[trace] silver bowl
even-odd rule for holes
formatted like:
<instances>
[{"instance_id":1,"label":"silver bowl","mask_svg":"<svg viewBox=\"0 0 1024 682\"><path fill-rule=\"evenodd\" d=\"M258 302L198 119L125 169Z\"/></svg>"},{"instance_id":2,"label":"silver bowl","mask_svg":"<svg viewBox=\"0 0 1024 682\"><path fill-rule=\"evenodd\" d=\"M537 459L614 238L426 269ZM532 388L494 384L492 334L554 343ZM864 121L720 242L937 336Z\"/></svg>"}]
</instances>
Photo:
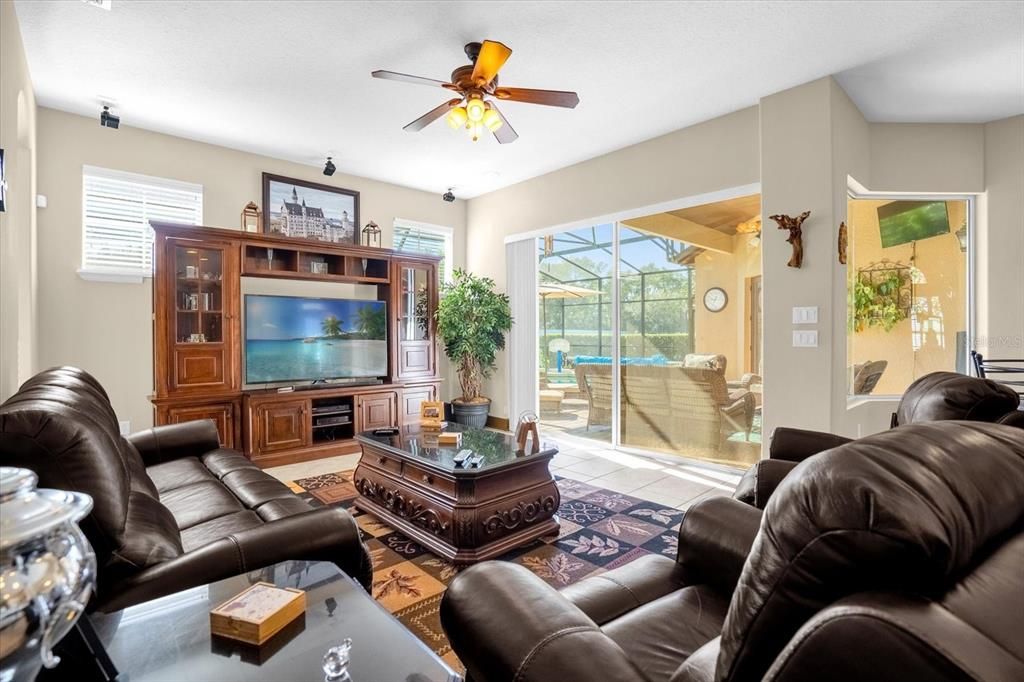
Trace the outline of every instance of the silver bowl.
<instances>
[{"instance_id":1,"label":"silver bowl","mask_svg":"<svg viewBox=\"0 0 1024 682\"><path fill-rule=\"evenodd\" d=\"M95 585L96 561L91 546L77 524L92 508L92 498L85 494L36 488L37 476L27 469L0 467L0 682L33 681L41 666L54 667L59 661L52 649L72 628L85 609Z\"/></svg>"}]
</instances>

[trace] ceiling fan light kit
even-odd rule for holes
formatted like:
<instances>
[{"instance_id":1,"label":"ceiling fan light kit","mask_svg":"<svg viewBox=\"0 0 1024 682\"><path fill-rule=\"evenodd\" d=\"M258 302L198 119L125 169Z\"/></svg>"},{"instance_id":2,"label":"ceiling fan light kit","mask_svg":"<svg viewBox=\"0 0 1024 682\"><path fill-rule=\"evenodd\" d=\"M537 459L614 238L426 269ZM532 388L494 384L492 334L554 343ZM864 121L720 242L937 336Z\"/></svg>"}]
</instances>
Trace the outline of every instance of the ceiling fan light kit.
<instances>
[{"instance_id":1,"label":"ceiling fan light kit","mask_svg":"<svg viewBox=\"0 0 1024 682\"><path fill-rule=\"evenodd\" d=\"M511 49L499 42L486 40L481 43L469 43L463 48L472 63L455 69L451 75L451 83L443 81L383 70L374 71L371 75L376 78L443 88L457 93L459 97L440 105L404 127L407 132L417 132L443 116L451 129L465 128L473 141L477 141L486 130L492 133L501 145L518 140L518 135L493 101L488 98L574 109L580 100L575 92L514 88L499 88L497 73L512 54Z\"/></svg>"}]
</instances>

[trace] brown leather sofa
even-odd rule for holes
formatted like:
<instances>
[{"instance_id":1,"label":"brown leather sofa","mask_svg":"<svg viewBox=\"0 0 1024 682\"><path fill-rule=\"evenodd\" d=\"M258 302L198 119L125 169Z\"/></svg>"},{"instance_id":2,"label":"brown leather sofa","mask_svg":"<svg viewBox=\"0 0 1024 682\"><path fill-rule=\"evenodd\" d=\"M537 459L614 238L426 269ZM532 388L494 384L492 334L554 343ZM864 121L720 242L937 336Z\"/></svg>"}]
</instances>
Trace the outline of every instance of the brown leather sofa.
<instances>
[{"instance_id":1,"label":"brown leather sofa","mask_svg":"<svg viewBox=\"0 0 1024 682\"><path fill-rule=\"evenodd\" d=\"M80 523L98 558L98 588L90 608L109 611L291 559L330 561L368 588L372 577L371 563L352 516L340 509L311 507L284 484L265 473L238 452L220 447L214 422L197 421L154 428L123 438L105 391L95 379L81 369L64 367L46 370L28 381L0 407L0 465L29 468L38 474L41 486L89 493L95 502L92 512Z\"/></svg>"},{"instance_id":2,"label":"brown leather sofa","mask_svg":"<svg viewBox=\"0 0 1024 682\"><path fill-rule=\"evenodd\" d=\"M1019 409L1019 398L1012 389L996 382L949 372L935 372L921 377L908 387L892 416L891 427L909 424L948 420L963 420L998 423L1024 428L1024 412ZM761 460L745 472L734 493L735 498L761 508L784 477L800 462L813 455L849 442L849 438L823 432L783 427L774 430L768 450L768 458Z\"/></svg>"},{"instance_id":3,"label":"brown leather sofa","mask_svg":"<svg viewBox=\"0 0 1024 682\"><path fill-rule=\"evenodd\" d=\"M1024 500L1024 441L1019 430L1003 425L960 421L913 424L855 441L806 460L780 486L763 513L730 497L713 498L691 507L680 524L677 559L651 555L557 592L523 566L489 561L466 569L452 581L441 605L442 625L473 682L634 682L985 680L1024 680Z\"/></svg>"}]
</instances>

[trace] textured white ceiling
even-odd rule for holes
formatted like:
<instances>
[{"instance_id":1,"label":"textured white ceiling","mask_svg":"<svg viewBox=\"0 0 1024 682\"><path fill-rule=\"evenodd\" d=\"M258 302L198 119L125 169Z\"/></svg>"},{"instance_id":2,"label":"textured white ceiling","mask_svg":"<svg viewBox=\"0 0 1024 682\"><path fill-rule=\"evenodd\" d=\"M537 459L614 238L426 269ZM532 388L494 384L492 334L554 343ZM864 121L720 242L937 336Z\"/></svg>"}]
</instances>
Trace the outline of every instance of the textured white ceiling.
<instances>
[{"instance_id":1,"label":"textured white ceiling","mask_svg":"<svg viewBox=\"0 0 1024 682\"><path fill-rule=\"evenodd\" d=\"M330 150L340 171L438 192L454 185L460 198L473 196L757 103L760 97L832 73L871 120L986 121L1024 112L1024 2L348 2L115 1L110 12L78 2L18 2L16 6L38 99L42 105L97 116L100 98L114 99L125 124L305 163L319 164ZM521 138L501 147L490 137L475 144L440 121L417 135L400 128L446 99L447 91L372 79L371 70L385 69L442 79L464 62L463 43L488 38L502 41L515 51L501 72L502 85L577 90L582 102L574 111L507 102L501 107Z\"/></svg>"}]
</instances>

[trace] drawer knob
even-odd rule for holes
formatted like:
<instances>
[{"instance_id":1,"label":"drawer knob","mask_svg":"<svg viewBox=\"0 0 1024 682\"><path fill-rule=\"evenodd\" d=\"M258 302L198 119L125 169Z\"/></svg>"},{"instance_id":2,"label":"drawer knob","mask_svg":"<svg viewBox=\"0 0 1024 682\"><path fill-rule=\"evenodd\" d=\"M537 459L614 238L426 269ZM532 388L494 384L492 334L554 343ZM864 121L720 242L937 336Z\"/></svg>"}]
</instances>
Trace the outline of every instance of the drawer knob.
<instances>
[{"instance_id":1,"label":"drawer knob","mask_svg":"<svg viewBox=\"0 0 1024 682\"><path fill-rule=\"evenodd\" d=\"M427 474L424 474L422 477L423 482L427 483L428 484L433 484L433 477Z\"/></svg>"}]
</instances>

